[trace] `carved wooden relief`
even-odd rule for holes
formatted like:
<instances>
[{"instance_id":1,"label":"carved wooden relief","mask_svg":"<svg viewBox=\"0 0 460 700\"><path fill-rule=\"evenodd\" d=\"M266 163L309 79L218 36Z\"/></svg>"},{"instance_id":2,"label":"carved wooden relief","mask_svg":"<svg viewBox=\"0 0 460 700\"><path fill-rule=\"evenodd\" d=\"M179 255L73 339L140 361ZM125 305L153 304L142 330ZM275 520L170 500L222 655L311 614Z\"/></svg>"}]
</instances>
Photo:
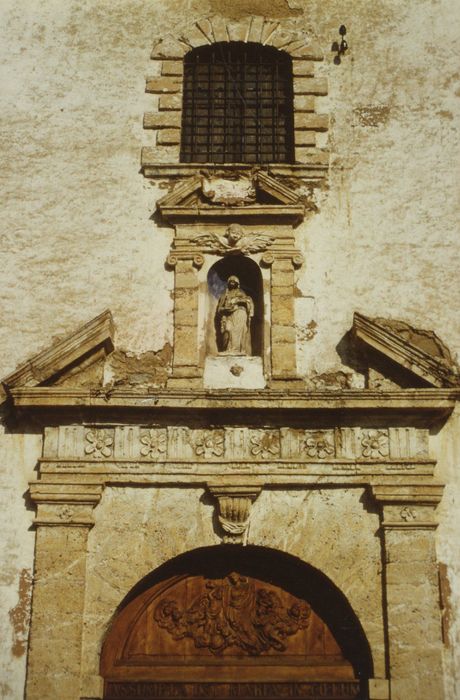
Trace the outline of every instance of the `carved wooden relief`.
<instances>
[{"instance_id":1,"label":"carved wooden relief","mask_svg":"<svg viewBox=\"0 0 460 700\"><path fill-rule=\"evenodd\" d=\"M254 693L259 697L336 698L359 697L360 685L330 630L306 601L273 584L234 572L220 578L206 578L202 576L176 576L147 590L127 605L115 620L104 645L101 660L101 674L105 680L105 698L126 697L254 697Z\"/></svg>"},{"instance_id":2,"label":"carved wooden relief","mask_svg":"<svg viewBox=\"0 0 460 700\"><path fill-rule=\"evenodd\" d=\"M193 640L196 648L206 648L216 655L222 655L227 648L236 647L250 655L258 655L272 648L283 653L287 648L287 638L308 627L312 609L303 601L293 604L288 608L284 607L278 594L266 587L256 586L255 582L247 577L233 573L222 580L205 580L203 593L187 608L181 608L177 600L167 597L159 601L155 609L154 617L159 627L166 629L174 640L179 640L189 637Z\"/></svg>"}]
</instances>

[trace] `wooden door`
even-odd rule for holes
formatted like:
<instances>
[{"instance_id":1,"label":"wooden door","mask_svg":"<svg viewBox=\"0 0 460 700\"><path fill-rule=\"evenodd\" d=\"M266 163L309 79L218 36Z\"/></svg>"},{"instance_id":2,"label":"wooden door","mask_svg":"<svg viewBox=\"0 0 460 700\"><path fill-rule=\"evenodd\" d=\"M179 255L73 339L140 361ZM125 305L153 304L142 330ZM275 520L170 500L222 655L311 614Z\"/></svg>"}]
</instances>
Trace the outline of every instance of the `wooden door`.
<instances>
[{"instance_id":1,"label":"wooden door","mask_svg":"<svg viewBox=\"0 0 460 700\"><path fill-rule=\"evenodd\" d=\"M236 572L218 578L212 578L199 575L179 575L152 586L129 603L116 618L104 643L101 659L101 673L105 682L105 700L120 698L235 698L263 698L267 700L278 698L325 698L344 699L363 697L351 664L344 656L329 628L306 601L276 585Z\"/></svg>"}]
</instances>

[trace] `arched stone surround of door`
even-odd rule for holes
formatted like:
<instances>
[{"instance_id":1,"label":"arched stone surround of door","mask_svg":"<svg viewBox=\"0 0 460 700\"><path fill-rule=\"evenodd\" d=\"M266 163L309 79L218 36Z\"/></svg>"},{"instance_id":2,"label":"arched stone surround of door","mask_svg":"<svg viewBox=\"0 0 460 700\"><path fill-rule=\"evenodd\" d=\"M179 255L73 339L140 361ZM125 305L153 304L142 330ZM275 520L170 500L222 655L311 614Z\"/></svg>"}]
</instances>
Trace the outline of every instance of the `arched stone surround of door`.
<instances>
[{"instance_id":1,"label":"arched stone surround of door","mask_svg":"<svg viewBox=\"0 0 460 700\"><path fill-rule=\"evenodd\" d=\"M296 558L281 552L261 547L218 546L193 550L168 562L136 585L120 606L106 636L101 657L101 674L105 680L104 698L129 697L135 693L163 697L178 693L185 697L246 697L247 693L268 697L296 693L298 697L367 698L368 679L373 675L373 665L369 646L363 630L347 599L326 576Z\"/></svg>"}]
</instances>

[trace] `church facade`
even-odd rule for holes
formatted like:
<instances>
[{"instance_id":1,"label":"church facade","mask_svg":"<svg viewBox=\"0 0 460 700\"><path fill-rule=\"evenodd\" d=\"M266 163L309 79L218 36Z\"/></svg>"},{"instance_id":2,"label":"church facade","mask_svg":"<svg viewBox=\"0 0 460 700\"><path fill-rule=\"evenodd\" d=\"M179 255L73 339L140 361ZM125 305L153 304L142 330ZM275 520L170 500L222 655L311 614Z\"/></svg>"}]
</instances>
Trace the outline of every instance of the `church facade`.
<instances>
[{"instance_id":1,"label":"church facade","mask_svg":"<svg viewBox=\"0 0 460 700\"><path fill-rule=\"evenodd\" d=\"M2 10L8 43L5 114L16 135L5 146L22 154L7 163L10 225L5 235L6 321L2 337L2 492L4 577L0 602L7 625L1 652L3 698L109 700L116 698L359 698L363 700L450 700L459 692L458 661L458 469L459 333L454 321L459 247L455 236L454 183L456 135L453 3L379 3L377 8L326 2L240 0L234 3L176 1L164 6L139 2L70 4L56 13L51 2L19 14L12 5ZM15 77L19 72L27 76L21 90Z\"/></svg>"}]
</instances>

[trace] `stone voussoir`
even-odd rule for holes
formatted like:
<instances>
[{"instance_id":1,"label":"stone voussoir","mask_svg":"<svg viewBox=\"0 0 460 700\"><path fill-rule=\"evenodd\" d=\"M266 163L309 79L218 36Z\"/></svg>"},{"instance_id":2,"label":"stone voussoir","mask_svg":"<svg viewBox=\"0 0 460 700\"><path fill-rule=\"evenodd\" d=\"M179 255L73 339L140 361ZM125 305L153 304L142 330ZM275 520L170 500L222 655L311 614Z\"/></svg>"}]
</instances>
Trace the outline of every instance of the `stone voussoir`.
<instances>
[{"instance_id":1,"label":"stone voussoir","mask_svg":"<svg viewBox=\"0 0 460 700\"><path fill-rule=\"evenodd\" d=\"M182 76L183 74L184 67L183 61L164 60L161 65L161 76Z\"/></svg>"},{"instance_id":2,"label":"stone voussoir","mask_svg":"<svg viewBox=\"0 0 460 700\"><path fill-rule=\"evenodd\" d=\"M167 77L163 76L159 77L154 76L147 78L146 85L146 92L154 94L171 93L177 93L182 91L182 81L180 78L171 76Z\"/></svg>"},{"instance_id":3,"label":"stone voussoir","mask_svg":"<svg viewBox=\"0 0 460 700\"><path fill-rule=\"evenodd\" d=\"M165 128L158 131L156 138L157 144L164 145L175 145L180 143L180 129L169 129Z\"/></svg>"},{"instance_id":4,"label":"stone voussoir","mask_svg":"<svg viewBox=\"0 0 460 700\"><path fill-rule=\"evenodd\" d=\"M180 114L171 111L171 112L162 113L154 112L148 112L144 114L144 118L143 125L145 129L170 129L179 128L181 123Z\"/></svg>"},{"instance_id":5,"label":"stone voussoir","mask_svg":"<svg viewBox=\"0 0 460 700\"><path fill-rule=\"evenodd\" d=\"M294 114L294 125L295 131L316 131L323 132L328 130L329 124L329 116L325 114L307 113L300 113L298 114Z\"/></svg>"},{"instance_id":6,"label":"stone voussoir","mask_svg":"<svg viewBox=\"0 0 460 700\"><path fill-rule=\"evenodd\" d=\"M310 78L294 77L293 85L294 95L307 95L326 96L328 92L327 80L323 78Z\"/></svg>"},{"instance_id":7,"label":"stone voussoir","mask_svg":"<svg viewBox=\"0 0 460 700\"><path fill-rule=\"evenodd\" d=\"M159 97L158 107L159 111L180 111L182 107L182 94L166 94Z\"/></svg>"}]
</instances>

